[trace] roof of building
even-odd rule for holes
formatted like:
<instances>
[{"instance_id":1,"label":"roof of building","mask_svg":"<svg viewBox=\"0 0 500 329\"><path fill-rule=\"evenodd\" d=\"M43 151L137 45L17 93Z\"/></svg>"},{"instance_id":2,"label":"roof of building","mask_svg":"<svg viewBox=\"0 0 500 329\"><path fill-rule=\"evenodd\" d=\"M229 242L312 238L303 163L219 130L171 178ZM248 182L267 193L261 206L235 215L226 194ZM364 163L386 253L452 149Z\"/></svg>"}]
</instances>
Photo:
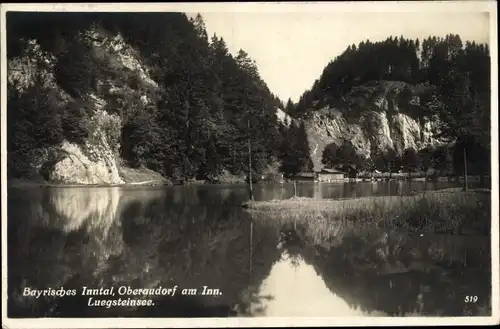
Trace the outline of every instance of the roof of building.
<instances>
[{"instance_id":1,"label":"roof of building","mask_svg":"<svg viewBox=\"0 0 500 329\"><path fill-rule=\"evenodd\" d=\"M312 172L301 172L299 173L298 173L294 176L303 177L314 177L316 173Z\"/></svg>"},{"instance_id":2,"label":"roof of building","mask_svg":"<svg viewBox=\"0 0 500 329\"><path fill-rule=\"evenodd\" d=\"M336 169L326 168L322 168L320 173L329 174L346 174L346 173Z\"/></svg>"}]
</instances>

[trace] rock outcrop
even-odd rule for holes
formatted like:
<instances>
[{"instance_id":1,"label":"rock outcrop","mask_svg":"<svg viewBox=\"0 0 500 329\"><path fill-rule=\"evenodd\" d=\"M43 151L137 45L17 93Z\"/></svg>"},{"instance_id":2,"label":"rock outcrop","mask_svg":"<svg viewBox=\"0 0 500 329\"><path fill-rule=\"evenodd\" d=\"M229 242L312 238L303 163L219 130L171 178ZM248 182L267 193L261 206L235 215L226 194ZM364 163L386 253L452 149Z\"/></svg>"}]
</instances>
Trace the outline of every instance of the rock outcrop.
<instances>
[{"instance_id":1,"label":"rock outcrop","mask_svg":"<svg viewBox=\"0 0 500 329\"><path fill-rule=\"evenodd\" d=\"M368 157L379 152L385 153L390 149L401 155L405 149L412 148L419 150L426 147L438 145L445 142L435 137L438 127L437 119L409 114L410 110L418 111L421 107L418 88L398 82L380 81L368 87L360 88L347 95L348 108L336 108L324 107L320 109L311 111L304 120L307 129L312 158L316 171L321 168L321 158L324 148L331 143L339 145L348 140L352 143L360 155ZM401 91L404 89L413 93L407 103L400 101Z\"/></svg>"},{"instance_id":2,"label":"rock outcrop","mask_svg":"<svg viewBox=\"0 0 500 329\"><path fill-rule=\"evenodd\" d=\"M287 127L292 123L293 119L285 112L282 109L278 108L276 110L276 115L280 123Z\"/></svg>"},{"instance_id":3,"label":"rock outcrop","mask_svg":"<svg viewBox=\"0 0 500 329\"><path fill-rule=\"evenodd\" d=\"M153 89L158 87L157 83L150 78L148 68L141 63L138 53L118 35L111 35L96 26L93 26L81 33L73 40L91 50L92 60L109 71L126 72L135 78L123 83L123 79L107 75L97 75L95 92L86 92L82 99L76 99L61 86L55 76L58 57L42 48L36 40L28 40L20 56L10 59L8 63L8 83L21 94L37 83L50 90L53 104L63 111L71 105L77 104L85 107L86 117L81 123L89 133L83 142L76 142L66 138L59 144L33 150L19 162L29 167L29 179L45 180L49 182L67 184L122 184L125 180L120 176L119 163L120 134L123 123L118 114L108 111L107 99L123 97L121 95L133 96L145 105L149 103L148 93L142 91L146 88Z\"/></svg>"}]
</instances>

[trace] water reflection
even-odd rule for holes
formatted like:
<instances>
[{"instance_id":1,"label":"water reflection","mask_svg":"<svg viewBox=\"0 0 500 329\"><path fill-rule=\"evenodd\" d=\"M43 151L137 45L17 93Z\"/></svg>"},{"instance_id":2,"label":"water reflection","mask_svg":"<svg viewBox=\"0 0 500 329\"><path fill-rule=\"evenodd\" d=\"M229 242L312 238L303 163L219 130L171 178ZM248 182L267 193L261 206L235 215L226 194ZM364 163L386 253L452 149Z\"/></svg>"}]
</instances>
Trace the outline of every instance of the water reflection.
<instances>
[{"instance_id":1,"label":"water reflection","mask_svg":"<svg viewBox=\"0 0 500 329\"><path fill-rule=\"evenodd\" d=\"M246 186L190 186L166 188L80 188L8 189L8 314L12 317L34 317L47 316L70 317L92 316L96 317L133 316L167 317L180 316L297 316L357 316L382 314L399 315L417 310L420 314L436 315L442 305L455 305L440 311L444 314L462 315L461 294L488 296L489 268L482 268L488 258L489 242L483 238L436 236L419 239L403 237L402 233L337 223L324 235L313 225L274 222L263 217L253 218L238 206L248 198ZM155 297L155 306L148 308L92 308L87 306L88 299L80 295L63 299L49 297L37 299L22 297L24 286L35 289L60 288L81 290L81 286L106 287L126 285L132 288L178 287L189 288L214 287L223 292L222 296L171 296ZM368 189L368 185L298 184L299 194L318 198L360 196L372 193L399 193L394 187L385 185ZM293 185L256 185L256 199L286 198L293 194Z\"/></svg>"},{"instance_id":2,"label":"water reflection","mask_svg":"<svg viewBox=\"0 0 500 329\"><path fill-rule=\"evenodd\" d=\"M265 227L253 228L253 263L249 259L249 238L250 222L246 214L238 207L242 194L229 194L223 189L224 197L204 188L142 190L136 189L59 189L13 190L9 191L9 309L9 316L137 316L146 312L150 316L201 316L228 315L240 292L249 285L264 278L278 252L272 250L275 246L276 232ZM225 292L221 297L180 296L158 299L156 307L145 310L120 308L100 309L87 307L87 298L79 296L62 300L51 298L32 299L21 296L25 286L34 289L60 288L81 290L81 286L109 287L129 284L133 288L147 288L178 285L185 288L213 287ZM252 276L249 276L249 263L252 263Z\"/></svg>"},{"instance_id":3,"label":"water reflection","mask_svg":"<svg viewBox=\"0 0 500 329\"><path fill-rule=\"evenodd\" d=\"M259 301L252 304L252 314L260 316L272 316L299 317L303 316L314 317L327 317L340 316L344 317L353 316L376 316L377 312L368 313L359 309L353 308L344 300L339 296L329 290L323 279L317 272L313 266L308 264L300 257L295 257L289 254L285 251L278 262L273 265L269 275L263 282L259 288L258 293Z\"/></svg>"},{"instance_id":4,"label":"water reflection","mask_svg":"<svg viewBox=\"0 0 500 329\"><path fill-rule=\"evenodd\" d=\"M454 182L433 182L411 181L384 181L382 182L323 183L317 183L301 182L297 183L297 196L320 199L329 198L354 198L372 196L408 195L427 190L434 190L455 187L461 187L460 183ZM269 188L266 184L257 184L255 188L257 200L283 199L288 198L294 195L293 184L283 184L278 187ZM472 184L468 187L474 187Z\"/></svg>"},{"instance_id":5,"label":"water reflection","mask_svg":"<svg viewBox=\"0 0 500 329\"><path fill-rule=\"evenodd\" d=\"M266 225L281 227L281 238L278 247L283 250L285 256L272 267L269 277L265 279L256 294L270 297L264 302L257 303L255 314L286 316L290 314L324 316L437 316L484 315L491 314L491 296L490 242L483 237L435 235L423 236L419 234L412 235L394 230L352 226L337 229L327 236L319 236L313 222L306 225L295 223L278 223L266 220ZM466 296L472 290L482 302L476 305L465 304L460 296Z\"/></svg>"}]
</instances>

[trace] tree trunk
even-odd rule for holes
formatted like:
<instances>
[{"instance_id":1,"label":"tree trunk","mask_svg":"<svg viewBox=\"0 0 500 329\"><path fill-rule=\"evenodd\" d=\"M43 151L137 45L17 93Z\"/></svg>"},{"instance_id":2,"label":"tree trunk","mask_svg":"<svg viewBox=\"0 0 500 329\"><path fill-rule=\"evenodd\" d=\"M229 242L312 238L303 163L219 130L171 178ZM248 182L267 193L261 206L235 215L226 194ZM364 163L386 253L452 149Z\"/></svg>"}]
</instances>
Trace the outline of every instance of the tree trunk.
<instances>
[{"instance_id":1,"label":"tree trunk","mask_svg":"<svg viewBox=\"0 0 500 329\"><path fill-rule=\"evenodd\" d=\"M464 159L464 191L466 191L468 190L467 173L467 159L466 150L465 147L463 151Z\"/></svg>"},{"instance_id":2,"label":"tree trunk","mask_svg":"<svg viewBox=\"0 0 500 329\"><path fill-rule=\"evenodd\" d=\"M252 173L252 160L251 149L250 136L249 134L247 142L248 146L248 157L249 161L248 168L249 173L248 177L249 181L249 192L250 200L254 200L253 190ZM249 120L247 121L248 133L250 132L250 122Z\"/></svg>"}]
</instances>

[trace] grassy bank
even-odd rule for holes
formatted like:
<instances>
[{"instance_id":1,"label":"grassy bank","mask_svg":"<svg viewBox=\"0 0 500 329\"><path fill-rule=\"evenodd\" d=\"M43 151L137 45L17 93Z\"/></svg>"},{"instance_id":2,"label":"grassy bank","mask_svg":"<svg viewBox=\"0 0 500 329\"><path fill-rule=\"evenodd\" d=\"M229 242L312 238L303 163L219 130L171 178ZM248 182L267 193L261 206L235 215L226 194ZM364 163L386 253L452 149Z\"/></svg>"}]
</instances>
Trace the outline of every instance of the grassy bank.
<instances>
[{"instance_id":1,"label":"grassy bank","mask_svg":"<svg viewBox=\"0 0 500 329\"><path fill-rule=\"evenodd\" d=\"M445 191L427 192L411 196L387 196L337 200L301 198L293 198L285 200L260 201L252 201L245 204L245 208L255 216L277 220L291 218L299 222L307 222L311 221L325 223L323 229L328 231L330 226L339 221L367 224L374 224L378 227L397 227L420 232L424 231L456 233L476 233L489 234L490 224L490 193L475 191L454 191Z\"/></svg>"},{"instance_id":2,"label":"grassy bank","mask_svg":"<svg viewBox=\"0 0 500 329\"><path fill-rule=\"evenodd\" d=\"M122 178L126 185L171 185L172 183L167 179L160 174L154 171L144 168L136 169L123 166L119 168L120 178Z\"/></svg>"},{"instance_id":3,"label":"grassy bank","mask_svg":"<svg viewBox=\"0 0 500 329\"><path fill-rule=\"evenodd\" d=\"M89 184L59 183L55 183L40 181L32 181L20 179L12 179L7 181L8 187L31 188L49 188L53 187L62 188L99 188L122 187L133 188L161 186L171 186L172 184L167 181L155 181L135 182L131 182L120 184Z\"/></svg>"},{"instance_id":4,"label":"grassy bank","mask_svg":"<svg viewBox=\"0 0 500 329\"><path fill-rule=\"evenodd\" d=\"M79 187L77 188L86 187L94 188L97 187L137 187L160 186L183 185L196 185L215 184L228 185L245 184L245 176L233 175L226 171L217 176L212 177L210 180L202 180L190 179L173 181L169 178L164 177L159 173L146 168L131 168L123 165L119 167L119 175L125 183L119 184L108 184L104 183L94 184L80 184L70 183L52 182L46 181L41 178L34 179L24 178L18 178L8 179L8 185L12 187Z\"/></svg>"},{"instance_id":5,"label":"grassy bank","mask_svg":"<svg viewBox=\"0 0 500 329\"><path fill-rule=\"evenodd\" d=\"M7 186L14 188L133 188L165 186L171 186L171 184L148 183L142 184L131 184L127 183L121 184L62 184L58 183L58 184L43 182L24 182L16 180L17 181L9 181Z\"/></svg>"},{"instance_id":6,"label":"grassy bank","mask_svg":"<svg viewBox=\"0 0 500 329\"><path fill-rule=\"evenodd\" d=\"M135 187L172 185L171 181L160 174L154 171L145 168L137 169L121 166L119 169L119 175L125 183L119 184L108 184L104 183L96 184L86 184L64 183L57 182L57 183L45 181L41 179L34 180L30 179L14 178L16 179L8 179L8 185L12 187L61 187L72 188L76 187L80 188L85 187L93 188L98 187Z\"/></svg>"}]
</instances>

